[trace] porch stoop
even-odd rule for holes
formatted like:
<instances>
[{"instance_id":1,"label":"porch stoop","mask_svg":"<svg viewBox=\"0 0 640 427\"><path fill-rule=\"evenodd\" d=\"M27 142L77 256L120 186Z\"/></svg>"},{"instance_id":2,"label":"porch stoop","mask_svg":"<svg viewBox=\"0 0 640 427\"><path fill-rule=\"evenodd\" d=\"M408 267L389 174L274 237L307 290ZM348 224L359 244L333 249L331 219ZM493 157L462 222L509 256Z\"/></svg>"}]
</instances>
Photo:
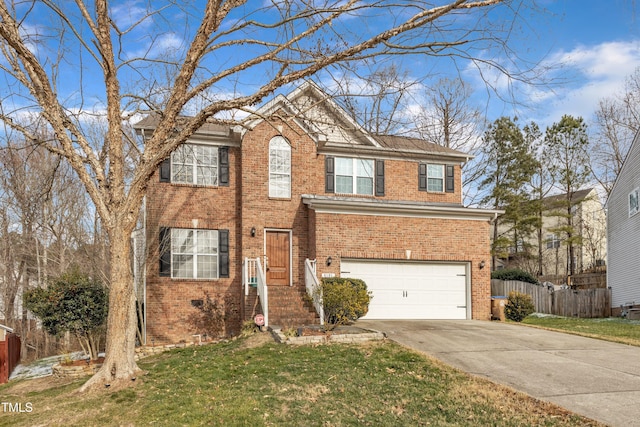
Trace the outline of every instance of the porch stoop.
<instances>
[{"instance_id":1,"label":"porch stoop","mask_svg":"<svg viewBox=\"0 0 640 427\"><path fill-rule=\"evenodd\" d=\"M284 328L316 324L320 323L319 318L312 304L308 303L305 298L306 290L304 287L293 286L268 286L269 310L269 324L280 326ZM247 320L253 318L257 314L263 314L257 293L256 288L249 288L249 296L245 296L245 312Z\"/></svg>"}]
</instances>

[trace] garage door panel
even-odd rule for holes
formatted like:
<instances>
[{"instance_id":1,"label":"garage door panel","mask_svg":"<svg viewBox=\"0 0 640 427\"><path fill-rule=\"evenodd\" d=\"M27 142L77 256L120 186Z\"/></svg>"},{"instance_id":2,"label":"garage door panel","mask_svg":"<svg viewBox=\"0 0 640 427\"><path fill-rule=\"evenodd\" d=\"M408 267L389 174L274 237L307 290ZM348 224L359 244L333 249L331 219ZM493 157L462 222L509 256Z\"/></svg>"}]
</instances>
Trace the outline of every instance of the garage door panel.
<instances>
[{"instance_id":1,"label":"garage door panel","mask_svg":"<svg viewBox=\"0 0 640 427\"><path fill-rule=\"evenodd\" d=\"M466 299L467 295L466 264L405 263L382 261L348 261L342 260L341 276L363 279L373 296L366 319L467 319Z\"/></svg>"}]
</instances>

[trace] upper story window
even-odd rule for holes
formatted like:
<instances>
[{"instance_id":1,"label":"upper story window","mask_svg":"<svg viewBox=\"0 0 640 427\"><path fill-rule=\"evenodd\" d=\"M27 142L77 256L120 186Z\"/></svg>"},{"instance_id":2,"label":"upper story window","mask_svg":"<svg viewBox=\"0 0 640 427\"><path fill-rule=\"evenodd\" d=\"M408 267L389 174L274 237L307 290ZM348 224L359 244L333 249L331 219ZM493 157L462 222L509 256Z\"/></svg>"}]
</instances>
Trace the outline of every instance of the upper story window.
<instances>
[{"instance_id":1,"label":"upper story window","mask_svg":"<svg viewBox=\"0 0 640 427\"><path fill-rule=\"evenodd\" d=\"M419 191L437 192L444 192L451 193L455 192L455 185L454 166L452 165L420 163L418 167L418 175Z\"/></svg>"},{"instance_id":2,"label":"upper story window","mask_svg":"<svg viewBox=\"0 0 640 427\"><path fill-rule=\"evenodd\" d=\"M335 158L335 189L336 193L352 194L369 195L373 195L374 187L374 160L350 158Z\"/></svg>"},{"instance_id":3,"label":"upper story window","mask_svg":"<svg viewBox=\"0 0 640 427\"><path fill-rule=\"evenodd\" d=\"M218 185L218 147L189 144L183 144L174 151L171 156L171 182L176 183L192 184L210 186L214 186Z\"/></svg>"},{"instance_id":4,"label":"upper story window","mask_svg":"<svg viewBox=\"0 0 640 427\"><path fill-rule=\"evenodd\" d=\"M547 237L546 241L546 245L547 249L558 248L560 247L560 240L556 234L548 234Z\"/></svg>"},{"instance_id":5,"label":"upper story window","mask_svg":"<svg viewBox=\"0 0 640 427\"><path fill-rule=\"evenodd\" d=\"M291 147L285 138L276 135L269 143L269 197L280 198L291 198Z\"/></svg>"},{"instance_id":6,"label":"upper story window","mask_svg":"<svg viewBox=\"0 0 640 427\"><path fill-rule=\"evenodd\" d=\"M640 192L640 188L635 189L629 193L629 217L630 217L636 214L640 211L640 198L639 200Z\"/></svg>"},{"instance_id":7,"label":"upper story window","mask_svg":"<svg viewBox=\"0 0 640 427\"><path fill-rule=\"evenodd\" d=\"M330 193L355 194L362 195L373 195L379 197L385 196L385 171L384 160L380 160L336 157L328 156L325 159L325 192Z\"/></svg>"},{"instance_id":8,"label":"upper story window","mask_svg":"<svg viewBox=\"0 0 640 427\"><path fill-rule=\"evenodd\" d=\"M427 191L436 192L444 192L444 165L439 165L427 164Z\"/></svg>"}]
</instances>

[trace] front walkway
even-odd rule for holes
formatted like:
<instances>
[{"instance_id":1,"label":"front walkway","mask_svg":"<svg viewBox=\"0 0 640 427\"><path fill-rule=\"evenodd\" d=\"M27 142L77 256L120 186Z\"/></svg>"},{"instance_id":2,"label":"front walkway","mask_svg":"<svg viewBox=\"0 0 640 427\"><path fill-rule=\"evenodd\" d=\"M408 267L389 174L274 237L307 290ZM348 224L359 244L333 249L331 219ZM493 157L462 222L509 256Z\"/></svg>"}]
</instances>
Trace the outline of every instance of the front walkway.
<instances>
[{"instance_id":1,"label":"front walkway","mask_svg":"<svg viewBox=\"0 0 640 427\"><path fill-rule=\"evenodd\" d=\"M574 412L613 426L623 426L640 425L640 348L508 323L469 320L455 321L389 321L359 320L357 326L384 332L388 338L401 344L430 355L454 367L508 386L540 399L552 402Z\"/></svg>"}]
</instances>

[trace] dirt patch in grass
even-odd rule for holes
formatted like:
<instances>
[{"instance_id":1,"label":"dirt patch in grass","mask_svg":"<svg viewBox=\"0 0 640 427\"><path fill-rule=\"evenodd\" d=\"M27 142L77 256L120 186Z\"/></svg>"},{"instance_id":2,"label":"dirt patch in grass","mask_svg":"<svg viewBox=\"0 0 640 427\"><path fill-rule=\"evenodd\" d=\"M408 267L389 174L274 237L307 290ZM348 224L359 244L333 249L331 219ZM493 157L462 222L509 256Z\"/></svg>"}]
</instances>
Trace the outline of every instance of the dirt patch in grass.
<instances>
[{"instance_id":1,"label":"dirt patch in grass","mask_svg":"<svg viewBox=\"0 0 640 427\"><path fill-rule=\"evenodd\" d=\"M249 349L259 347L265 344L274 342L274 338L270 332L255 332L244 340L237 349L243 350L241 349Z\"/></svg>"},{"instance_id":2,"label":"dirt patch in grass","mask_svg":"<svg viewBox=\"0 0 640 427\"><path fill-rule=\"evenodd\" d=\"M59 378L52 375L50 376L42 377L34 379L27 379L8 383L8 385L2 392L2 394L7 395L11 394L20 396L28 393L41 392L47 390L64 386L72 383L78 379L70 378Z\"/></svg>"}]
</instances>

